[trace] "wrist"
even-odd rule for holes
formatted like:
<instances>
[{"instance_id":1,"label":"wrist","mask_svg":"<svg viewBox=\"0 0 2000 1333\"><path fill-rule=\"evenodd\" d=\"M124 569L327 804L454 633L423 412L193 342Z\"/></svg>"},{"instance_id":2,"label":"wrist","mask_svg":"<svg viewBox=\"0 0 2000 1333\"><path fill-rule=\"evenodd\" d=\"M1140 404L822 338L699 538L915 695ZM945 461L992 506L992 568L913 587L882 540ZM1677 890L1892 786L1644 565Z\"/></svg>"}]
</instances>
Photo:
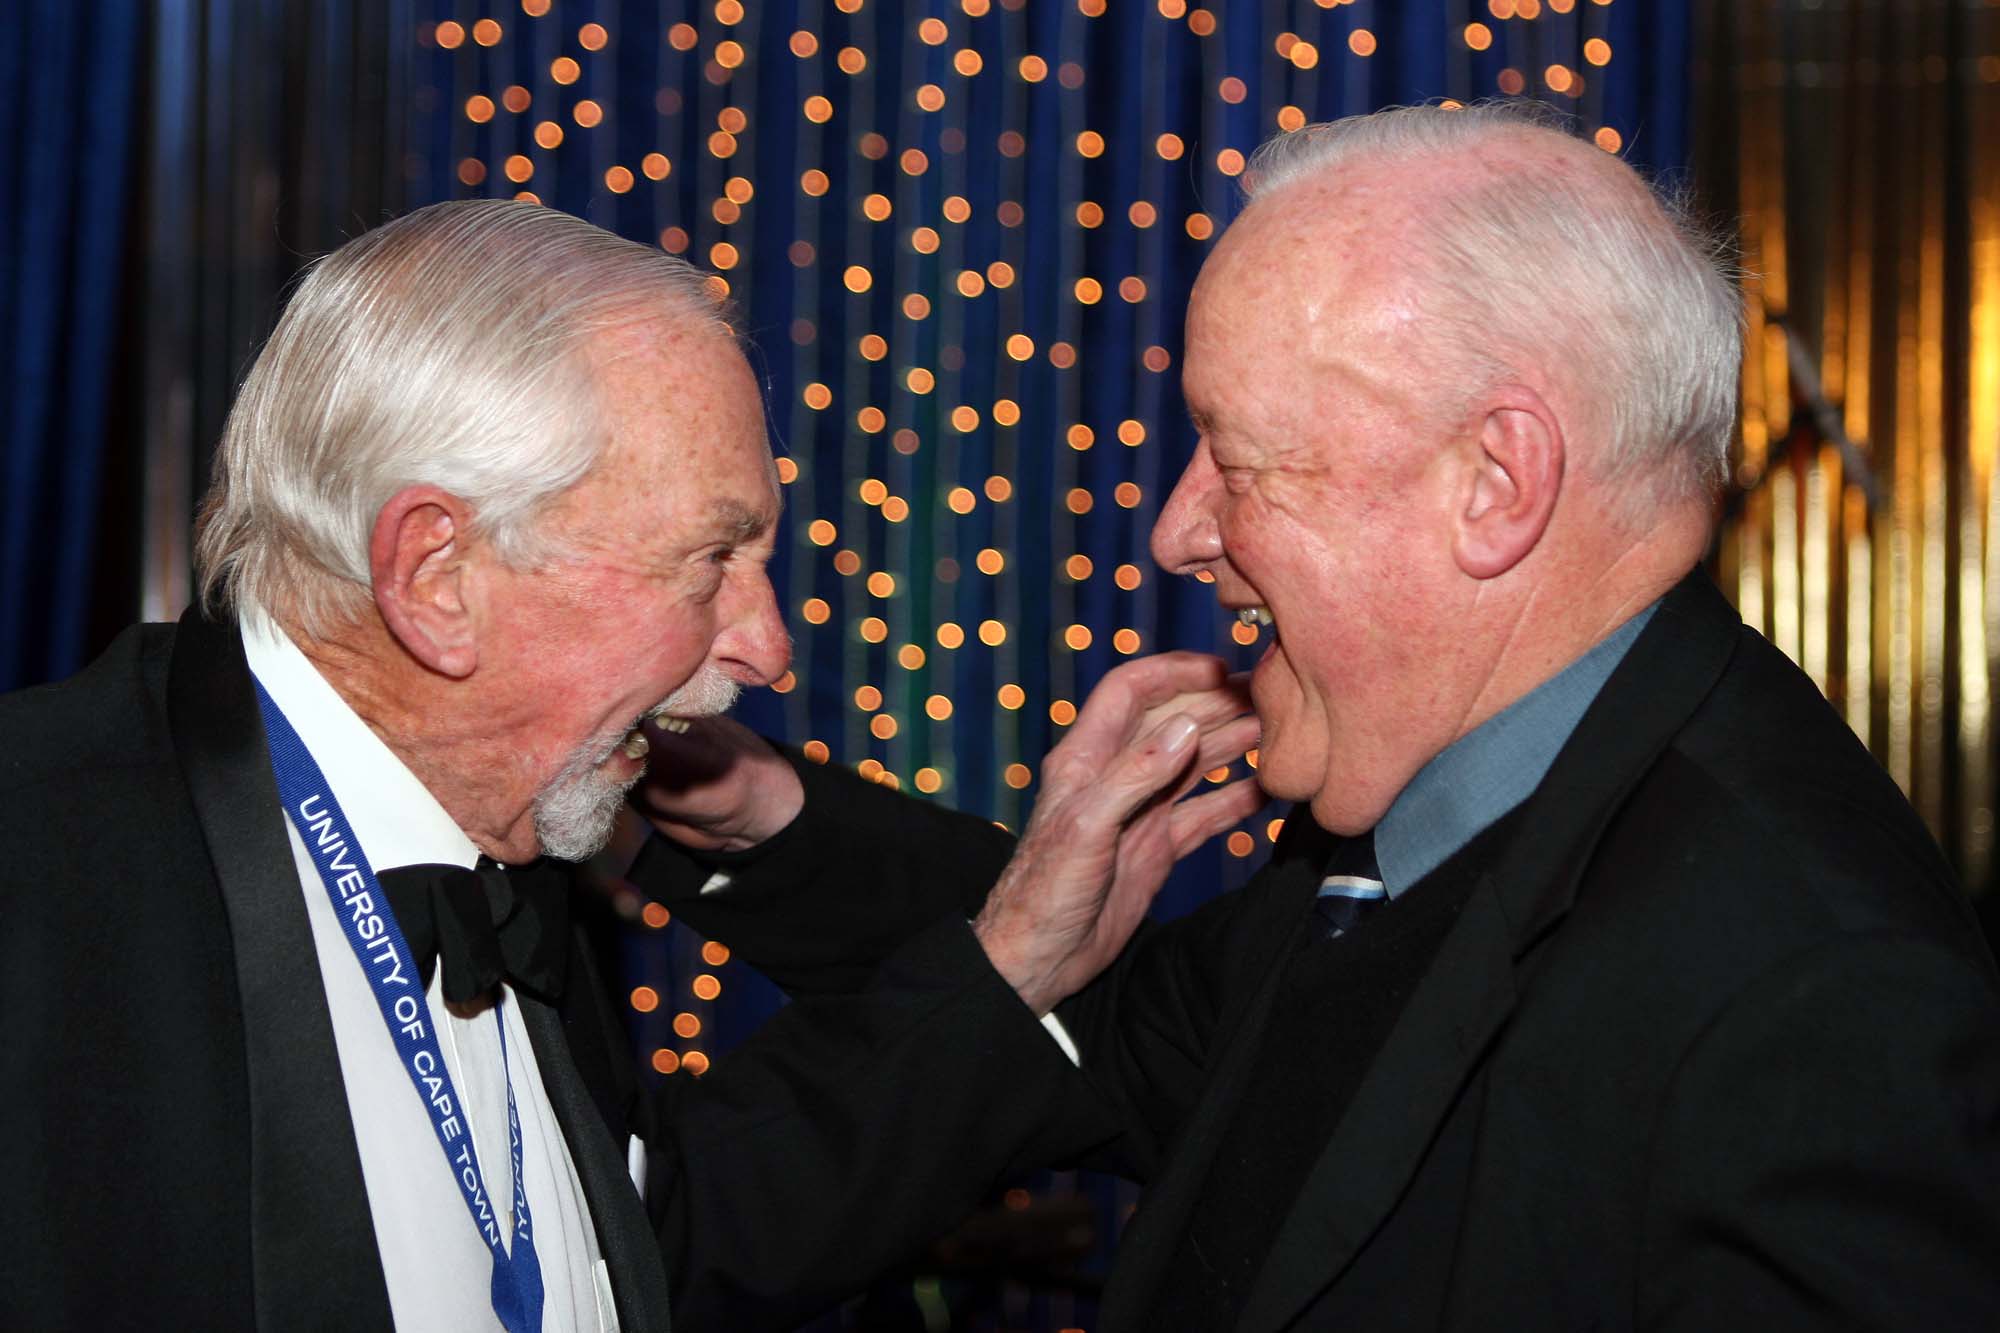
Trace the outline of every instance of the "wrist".
<instances>
[{"instance_id":1,"label":"wrist","mask_svg":"<svg viewBox=\"0 0 2000 1333\"><path fill-rule=\"evenodd\" d=\"M1050 1012L1063 997L1056 983L1057 960L1046 957L1046 951L1035 947L1036 934L1030 929L1013 925L1004 909L996 911L991 901L972 923L973 933L994 969L1038 1019Z\"/></svg>"},{"instance_id":2,"label":"wrist","mask_svg":"<svg viewBox=\"0 0 2000 1333\"><path fill-rule=\"evenodd\" d=\"M699 789L674 789L658 778L634 789L628 800L660 835L692 851L712 855L753 852L794 825L803 809L805 797L802 780L789 758L758 738L754 750L746 747L729 758L731 772Z\"/></svg>"},{"instance_id":3,"label":"wrist","mask_svg":"<svg viewBox=\"0 0 2000 1333\"><path fill-rule=\"evenodd\" d=\"M802 795L769 810L756 812L762 817L753 822L739 821L706 822L685 818L678 819L648 812L646 821L663 837L689 850L709 856L734 856L758 852L778 839L795 825L803 809Z\"/></svg>"}]
</instances>

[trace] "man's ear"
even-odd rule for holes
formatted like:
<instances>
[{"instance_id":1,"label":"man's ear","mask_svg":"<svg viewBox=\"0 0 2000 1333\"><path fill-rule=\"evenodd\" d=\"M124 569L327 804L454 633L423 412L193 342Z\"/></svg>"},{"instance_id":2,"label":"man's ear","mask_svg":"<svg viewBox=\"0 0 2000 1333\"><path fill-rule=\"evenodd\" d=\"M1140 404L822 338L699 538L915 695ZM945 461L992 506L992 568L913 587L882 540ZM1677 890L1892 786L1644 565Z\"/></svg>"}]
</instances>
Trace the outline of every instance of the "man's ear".
<instances>
[{"instance_id":1,"label":"man's ear","mask_svg":"<svg viewBox=\"0 0 2000 1333\"><path fill-rule=\"evenodd\" d=\"M1565 443L1560 423L1546 401L1530 387L1512 385L1499 390L1490 398L1462 470L1453 533L1453 556L1459 568L1470 577L1486 580L1507 572L1535 548L1546 529L1561 489L1565 464Z\"/></svg>"},{"instance_id":2,"label":"man's ear","mask_svg":"<svg viewBox=\"0 0 2000 1333\"><path fill-rule=\"evenodd\" d=\"M421 485L401 489L378 513L371 536L370 564L374 601L388 630L419 663L443 675L461 680L477 666L477 639L474 622L463 599L466 580L464 536L470 529L471 509L461 500L433 486Z\"/></svg>"}]
</instances>

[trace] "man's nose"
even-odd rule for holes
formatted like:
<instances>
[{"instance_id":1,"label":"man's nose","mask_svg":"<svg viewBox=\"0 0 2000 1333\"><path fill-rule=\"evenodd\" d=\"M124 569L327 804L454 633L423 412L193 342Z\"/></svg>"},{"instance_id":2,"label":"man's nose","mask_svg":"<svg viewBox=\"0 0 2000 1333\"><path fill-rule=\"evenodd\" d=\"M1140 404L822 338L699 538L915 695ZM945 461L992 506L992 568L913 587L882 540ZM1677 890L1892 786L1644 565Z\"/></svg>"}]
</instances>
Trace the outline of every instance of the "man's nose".
<instances>
[{"instance_id":1,"label":"man's nose","mask_svg":"<svg viewBox=\"0 0 2000 1333\"><path fill-rule=\"evenodd\" d=\"M759 572L751 585L742 590L736 612L716 641L713 651L716 661L739 683L752 686L768 685L782 676L789 664L792 644L778 607L774 589L767 575Z\"/></svg>"},{"instance_id":2,"label":"man's nose","mask_svg":"<svg viewBox=\"0 0 2000 1333\"><path fill-rule=\"evenodd\" d=\"M1158 515L1149 543L1154 560L1163 568L1174 573L1192 573L1222 557L1223 549L1212 501L1221 478L1205 440L1198 444L1195 452Z\"/></svg>"}]
</instances>

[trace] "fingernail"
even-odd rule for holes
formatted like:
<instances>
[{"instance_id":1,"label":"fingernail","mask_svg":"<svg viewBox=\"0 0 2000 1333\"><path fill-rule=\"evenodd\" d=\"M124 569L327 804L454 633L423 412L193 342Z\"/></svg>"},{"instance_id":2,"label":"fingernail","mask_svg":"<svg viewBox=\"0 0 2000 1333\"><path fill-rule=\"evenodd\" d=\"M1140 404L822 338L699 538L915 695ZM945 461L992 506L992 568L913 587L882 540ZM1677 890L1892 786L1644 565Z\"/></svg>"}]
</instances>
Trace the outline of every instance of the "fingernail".
<instances>
[{"instance_id":1,"label":"fingernail","mask_svg":"<svg viewBox=\"0 0 2000 1333\"><path fill-rule=\"evenodd\" d=\"M1198 729L1196 720L1181 714L1164 724L1161 735L1161 744L1163 749L1170 752L1182 749L1194 739Z\"/></svg>"}]
</instances>

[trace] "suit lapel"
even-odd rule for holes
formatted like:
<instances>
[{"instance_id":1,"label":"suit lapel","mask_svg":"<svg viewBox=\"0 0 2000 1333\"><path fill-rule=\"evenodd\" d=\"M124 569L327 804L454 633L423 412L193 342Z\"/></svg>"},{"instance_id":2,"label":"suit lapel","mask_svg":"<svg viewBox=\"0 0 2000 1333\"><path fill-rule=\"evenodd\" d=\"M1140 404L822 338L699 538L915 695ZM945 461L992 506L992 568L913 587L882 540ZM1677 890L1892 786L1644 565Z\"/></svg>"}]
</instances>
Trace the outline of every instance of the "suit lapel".
<instances>
[{"instance_id":1,"label":"suit lapel","mask_svg":"<svg viewBox=\"0 0 2000 1333\"><path fill-rule=\"evenodd\" d=\"M1476 876L1467 902L1313 1168L1245 1305L1242 1330L1281 1328L1339 1276L1401 1197L1443 1120L1514 1007L1519 964L1568 911L1597 842L1620 805L1713 687L1733 653L1741 621L1698 569L1671 591L1584 716L1535 794L1410 891L1448 891L1447 878Z\"/></svg>"},{"instance_id":2,"label":"suit lapel","mask_svg":"<svg viewBox=\"0 0 2000 1333\"><path fill-rule=\"evenodd\" d=\"M1100 1321L1105 1329L1143 1328L1207 1179L1258 1052L1257 1034L1264 1029L1284 969L1269 965L1238 1008L1217 1026L1202 1097L1169 1147L1165 1171L1148 1186L1142 1204L1118 1241L1118 1255L1102 1299ZM1310 918L1309 906L1320 881L1320 871L1335 840L1316 827L1302 805L1287 814L1285 834L1270 863L1237 892L1255 896L1261 919L1247 956L1263 960L1284 959Z\"/></svg>"},{"instance_id":3,"label":"suit lapel","mask_svg":"<svg viewBox=\"0 0 2000 1333\"><path fill-rule=\"evenodd\" d=\"M245 1062L251 1114L249 1133L253 1285L257 1323L263 1327L389 1327L390 1310L329 1014L314 960L315 949L239 636L189 611L177 631L168 682L169 726L229 919L245 1039Z\"/></svg>"},{"instance_id":4,"label":"suit lapel","mask_svg":"<svg viewBox=\"0 0 2000 1333\"><path fill-rule=\"evenodd\" d=\"M1424 980L1413 994L1300 1190L1297 1201L1278 1234L1243 1310L1242 1329L1281 1327L1346 1267L1399 1197L1466 1078L1514 1006L1511 937L1488 876L1480 875ZM1478 875L1476 857L1464 854L1411 890L1446 891L1446 875Z\"/></svg>"},{"instance_id":5,"label":"suit lapel","mask_svg":"<svg viewBox=\"0 0 2000 1333\"><path fill-rule=\"evenodd\" d=\"M621 1145L615 1143L596 1102L572 1059L560 1016L549 1005L517 993L523 1021L533 1046L541 1078L569 1148L610 1275L620 1326L627 1333L667 1333L670 1327L668 1282L659 1245L627 1170ZM585 984L585 977L572 970L571 984Z\"/></svg>"},{"instance_id":6,"label":"suit lapel","mask_svg":"<svg viewBox=\"0 0 2000 1333\"><path fill-rule=\"evenodd\" d=\"M1540 786L1518 810L1531 836L1518 837L1506 850L1505 871L1494 876L1513 936L1516 957L1524 955L1569 909L1598 840L1634 788L1676 738L1722 676L1744 631L1741 620L1699 567L1670 592L1587 711Z\"/></svg>"}]
</instances>

